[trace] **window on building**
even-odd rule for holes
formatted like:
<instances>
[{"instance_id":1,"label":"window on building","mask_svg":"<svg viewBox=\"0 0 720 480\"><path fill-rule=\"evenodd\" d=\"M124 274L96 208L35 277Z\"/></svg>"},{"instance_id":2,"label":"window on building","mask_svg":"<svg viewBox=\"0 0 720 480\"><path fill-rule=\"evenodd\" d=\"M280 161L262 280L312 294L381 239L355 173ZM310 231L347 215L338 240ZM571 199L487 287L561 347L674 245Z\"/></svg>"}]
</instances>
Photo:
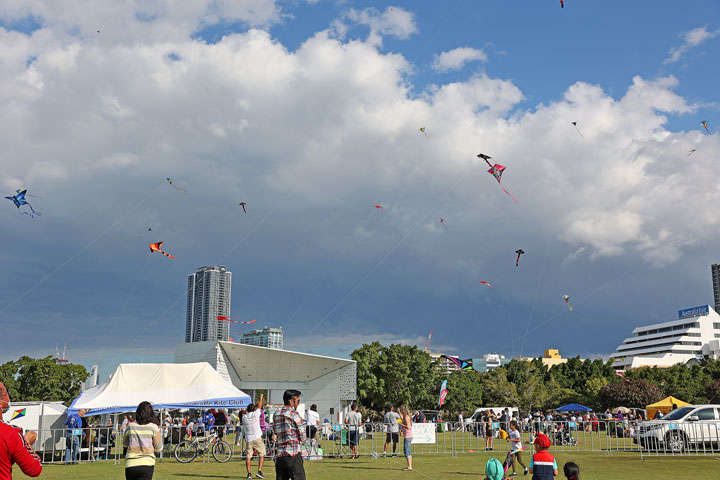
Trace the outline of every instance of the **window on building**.
<instances>
[{"instance_id":1,"label":"window on building","mask_svg":"<svg viewBox=\"0 0 720 480\"><path fill-rule=\"evenodd\" d=\"M720 330L720 322L713 322L713 328L716 329Z\"/></svg>"}]
</instances>

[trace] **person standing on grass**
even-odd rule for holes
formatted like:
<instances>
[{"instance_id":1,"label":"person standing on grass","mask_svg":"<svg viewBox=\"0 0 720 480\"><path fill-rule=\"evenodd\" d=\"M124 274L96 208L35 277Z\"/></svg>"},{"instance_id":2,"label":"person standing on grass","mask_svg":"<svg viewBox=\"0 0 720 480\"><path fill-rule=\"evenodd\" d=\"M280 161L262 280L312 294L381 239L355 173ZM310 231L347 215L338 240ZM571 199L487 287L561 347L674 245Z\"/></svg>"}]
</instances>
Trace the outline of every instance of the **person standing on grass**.
<instances>
[{"instance_id":1,"label":"person standing on grass","mask_svg":"<svg viewBox=\"0 0 720 480\"><path fill-rule=\"evenodd\" d=\"M352 454L351 459L356 459L359 457L358 452L358 448L359 430L362 424L362 417L355 402L351 406L351 410L346 417L345 422L348 426L348 441Z\"/></svg>"},{"instance_id":2,"label":"person standing on grass","mask_svg":"<svg viewBox=\"0 0 720 480\"><path fill-rule=\"evenodd\" d=\"M548 450L551 444L550 440L545 434L541 433L535 437L534 444L536 453L532 457L529 467L529 473L533 475L531 480L553 480L558 474L558 469L556 461L554 457Z\"/></svg>"},{"instance_id":3,"label":"person standing on grass","mask_svg":"<svg viewBox=\"0 0 720 480\"><path fill-rule=\"evenodd\" d=\"M304 421L296 410L301 392L296 390L286 390L283 395L284 404L275 414L273 418L273 431L277 438L276 480L306 480L300 443L306 440Z\"/></svg>"},{"instance_id":4,"label":"person standing on grass","mask_svg":"<svg viewBox=\"0 0 720 480\"><path fill-rule=\"evenodd\" d=\"M149 402L143 401L138 405L135 416L135 421L128 423L123 438L123 445L127 447L125 467L125 480L149 480L153 479L155 460L155 452L159 452L163 449L162 432L159 426L152 422L155 418L152 406Z\"/></svg>"},{"instance_id":5,"label":"person standing on grass","mask_svg":"<svg viewBox=\"0 0 720 480\"><path fill-rule=\"evenodd\" d=\"M522 460L522 440L521 435L517 427L517 422L513 419L509 424L510 431L508 437L511 447L511 452L515 452L512 456L512 469L513 473L509 476L517 476L515 465L517 461L524 469L524 475L527 475L529 471L527 467Z\"/></svg>"},{"instance_id":6,"label":"person standing on grass","mask_svg":"<svg viewBox=\"0 0 720 480\"><path fill-rule=\"evenodd\" d=\"M486 445L485 449L492 451L493 449L493 427L494 417L492 412L488 411L487 414L487 420L485 424L485 441Z\"/></svg>"},{"instance_id":7,"label":"person standing on grass","mask_svg":"<svg viewBox=\"0 0 720 480\"><path fill-rule=\"evenodd\" d=\"M387 412L384 417L384 422L387 434L386 435L386 440L384 444L383 457L386 456L389 443L392 441L393 445L393 456L397 456L396 451L399 438L399 429L400 427L398 422L401 418L399 414L395 412L392 404L388 404L387 408Z\"/></svg>"},{"instance_id":8,"label":"person standing on grass","mask_svg":"<svg viewBox=\"0 0 720 480\"><path fill-rule=\"evenodd\" d=\"M408 407L404 405L400 407L399 411L401 418L401 429L404 440L404 451L407 461L407 467L403 468L404 471L412 471L412 462L411 445L413 436L412 429L412 419Z\"/></svg>"},{"instance_id":9,"label":"person standing on grass","mask_svg":"<svg viewBox=\"0 0 720 480\"><path fill-rule=\"evenodd\" d=\"M317 411L317 404L312 404L310 408L306 413L306 419L307 427L306 436L310 439L314 439L317 433L319 422L319 415Z\"/></svg>"},{"instance_id":10,"label":"person standing on grass","mask_svg":"<svg viewBox=\"0 0 720 480\"><path fill-rule=\"evenodd\" d=\"M82 409L76 414L68 414L68 416L64 423L67 427L65 433L66 443L66 447L64 459L64 464L77 463L80 457L80 440L82 435L82 417L86 414L86 409ZM77 435L77 431L80 431L81 433Z\"/></svg>"},{"instance_id":11,"label":"person standing on grass","mask_svg":"<svg viewBox=\"0 0 720 480\"><path fill-rule=\"evenodd\" d=\"M262 432L260 424L260 416L263 404L264 394L261 394L257 405L249 404L247 408L247 413L242 416L242 423L245 434L245 438L247 443L246 466L248 479L252 479L251 466L251 460L253 456L253 452L257 452L259 458L257 478L264 478L262 471L266 449L262 436Z\"/></svg>"},{"instance_id":12,"label":"person standing on grass","mask_svg":"<svg viewBox=\"0 0 720 480\"><path fill-rule=\"evenodd\" d=\"M2 420L2 416L0 413L0 479L5 480L12 480L12 468L13 464L17 464L25 475L32 477L38 477L42 472L42 464L40 458L34 451L32 447L37 438L37 433L33 431L28 431L23 434L22 428L7 424ZM4 384L0 381L0 411L4 414L9 410L10 396Z\"/></svg>"}]
</instances>

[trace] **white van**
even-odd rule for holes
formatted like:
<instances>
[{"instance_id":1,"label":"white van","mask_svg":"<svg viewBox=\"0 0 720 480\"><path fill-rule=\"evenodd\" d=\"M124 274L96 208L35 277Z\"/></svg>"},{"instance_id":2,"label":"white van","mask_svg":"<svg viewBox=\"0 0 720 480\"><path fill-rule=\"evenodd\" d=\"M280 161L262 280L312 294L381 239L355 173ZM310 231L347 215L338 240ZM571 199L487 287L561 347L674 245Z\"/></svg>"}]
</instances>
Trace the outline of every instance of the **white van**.
<instances>
[{"instance_id":1,"label":"white van","mask_svg":"<svg viewBox=\"0 0 720 480\"><path fill-rule=\"evenodd\" d=\"M493 412L498 417L504 412L505 408L507 408L511 415L511 418L518 420L519 418L519 413L518 409L514 407L483 407L475 410L473 414L469 418L465 419L465 423L471 423L478 422L482 421L481 416L482 412L489 410Z\"/></svg>"}]
</instances>

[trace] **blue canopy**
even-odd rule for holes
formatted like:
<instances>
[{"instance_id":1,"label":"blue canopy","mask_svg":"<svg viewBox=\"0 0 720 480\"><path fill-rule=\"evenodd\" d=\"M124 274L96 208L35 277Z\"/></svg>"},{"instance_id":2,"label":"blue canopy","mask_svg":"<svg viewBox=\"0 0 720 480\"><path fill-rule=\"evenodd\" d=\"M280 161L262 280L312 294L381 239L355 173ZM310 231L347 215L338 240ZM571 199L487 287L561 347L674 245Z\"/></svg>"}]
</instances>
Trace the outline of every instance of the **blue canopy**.
<instances>
[{"instance_id":1,"label":"blue canopy","mask_svg":"<svg viewBox=\"0 0 720 480\"><path fill-rule=\"evenodd\" d=\"M560 407L555 410L559 411L582 412L590 412L593 410L592 409L582 405L578 404L569 404Z\"/></svg>"}]
</instances>

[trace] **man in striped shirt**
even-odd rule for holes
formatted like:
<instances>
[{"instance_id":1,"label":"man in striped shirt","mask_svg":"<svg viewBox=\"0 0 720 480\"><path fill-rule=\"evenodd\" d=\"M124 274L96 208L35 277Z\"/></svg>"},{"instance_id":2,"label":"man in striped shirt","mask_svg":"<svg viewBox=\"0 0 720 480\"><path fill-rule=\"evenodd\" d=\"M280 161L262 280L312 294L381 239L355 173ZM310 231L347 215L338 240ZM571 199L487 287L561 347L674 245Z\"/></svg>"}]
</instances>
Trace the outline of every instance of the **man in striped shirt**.
<instances>
[{"instance_id":1,"label":"man in striped shirt","mask_svg":"<svg viewBox=\"0 0 720 480\"><path fill-rule=\"evenodd\" d=\"M277 438L276 480L306 480L300 443L306 440L304 420L295 410L299 404L300 391L294 390L285 390L283 397L284 405L274 414L273 425L273 430Z\"/></svg>"}]
</instances>

